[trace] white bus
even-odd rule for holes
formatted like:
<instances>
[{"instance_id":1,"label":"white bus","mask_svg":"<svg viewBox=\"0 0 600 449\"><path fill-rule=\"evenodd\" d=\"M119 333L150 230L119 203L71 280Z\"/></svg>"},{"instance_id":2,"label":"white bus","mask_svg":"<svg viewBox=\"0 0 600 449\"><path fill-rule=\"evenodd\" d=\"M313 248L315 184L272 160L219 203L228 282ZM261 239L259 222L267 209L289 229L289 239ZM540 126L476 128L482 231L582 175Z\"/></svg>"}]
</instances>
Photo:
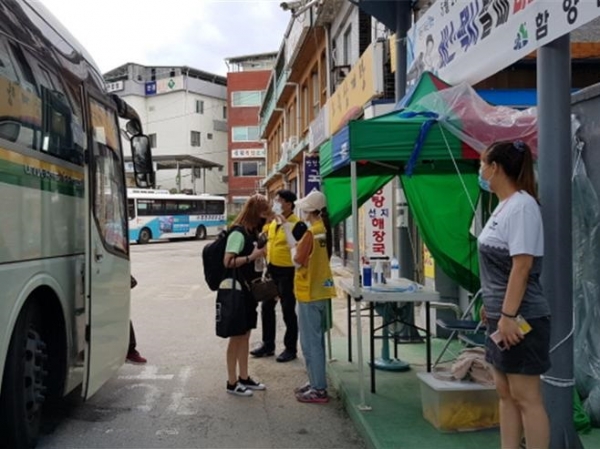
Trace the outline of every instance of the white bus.
<instances>
[{"instance_id":1,"label":"white bus","mask_svg":"<svg viewBox=\"0 0 600 449\"><path fill-rule=\"evenodd\" d=\"M85 399L91 396L116 372L125 360L129 336L130 278L125 178L118 117L127 120L137 185L147 188L154 186L148 138L142 134L139 116L121 100L106 93L101 73L83 48L37 0L0 0L0 377L0 447L33 447L36 443L44 410L52 412L58 401L79 386Z\"/></svg>"},{"instance_id":2,"label":"white bus","mask_svg":"<svg viewBox=\"0 0 600 449\"><path fill-rule=\"evenodd\" d=\"M202 240L209 236L215 236L226 227L227 222L225 198L208 194L196 195L172 194L165 190L128 189L127 197L128 201L129 235L130 242L146 243L154 239L195 238Z\"/></svg>"}]
</instances>

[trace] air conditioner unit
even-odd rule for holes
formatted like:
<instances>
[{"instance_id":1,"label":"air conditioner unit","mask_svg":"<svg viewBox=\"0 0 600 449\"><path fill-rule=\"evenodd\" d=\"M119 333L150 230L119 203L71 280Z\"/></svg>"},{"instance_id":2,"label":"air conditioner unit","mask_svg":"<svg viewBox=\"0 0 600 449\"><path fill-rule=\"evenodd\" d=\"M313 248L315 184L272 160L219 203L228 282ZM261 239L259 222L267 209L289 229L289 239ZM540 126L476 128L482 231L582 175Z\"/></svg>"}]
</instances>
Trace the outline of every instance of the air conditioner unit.
<instances>
[{"instance_id":1,"label":"air conditioner unit","mask_svg":"<svg viewBox=\"0 0 600 449\"><path fill-rule=\"evenodd\" d=\"M285 141L287 142L283 142L281 148L282 156L286 154L290 151L290 145L289 141Z\"/></svg>"},{"instance_id":2,"label":"air conditioner unit","mask_svg":"<svg viewBox=\"0 0 600 449\"><path fill-rule=\"evenodd\" d=\"M296 136L292 136L288 138L288 143L291 148L293 148L298 145L298 137Z\"/></svg>"},{"instance_id":3,"label":"air conditioner unit","mask_svg":"<svg viewBox=\"0 0 600 449\"><path fill-rule=\"evenodd\" d=\"M343 66L334 66L332 70L333 74L334 82L337 85L341 83L348 75L351 69L351 66L345 65L341 65Z\"/></svg>"},{"instance_id":4,"label":"air conditioner unit","mask_svg":"<svg viewBox=\"0 0 600 449\"><path fill-rule=\"evenodd\" d=\"M229 181L228 180L229 176L227 175L222 175L221 178L221 182L225 183Z\"/></svg>"}]
</instances>

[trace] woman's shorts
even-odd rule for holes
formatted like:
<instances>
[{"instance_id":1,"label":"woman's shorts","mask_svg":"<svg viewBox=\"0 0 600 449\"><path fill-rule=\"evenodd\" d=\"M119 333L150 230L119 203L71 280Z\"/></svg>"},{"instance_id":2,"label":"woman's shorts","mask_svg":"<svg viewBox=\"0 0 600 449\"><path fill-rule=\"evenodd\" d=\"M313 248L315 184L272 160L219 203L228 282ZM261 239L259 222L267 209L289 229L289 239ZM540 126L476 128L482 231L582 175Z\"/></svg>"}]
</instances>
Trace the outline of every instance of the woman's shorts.
<instances>
[{"instance_id":1,"label":"woman's shorts","mask_svg":"<svg viewBox=\"0 0 600 449\"><path fill-rule=\"evenodd\" d=\"M488 319L487 324L486 353L486 360L494 366L498 371L508 374L539 375L544 374L551 366L549 353L550 345L550 331L551 327L550 317L544 317L533 319L526 319L533 329L526 334L523 340L518 344L506 350L502 351L489 336L497 330L498 320Z\"/></svg>"}]
</instances>

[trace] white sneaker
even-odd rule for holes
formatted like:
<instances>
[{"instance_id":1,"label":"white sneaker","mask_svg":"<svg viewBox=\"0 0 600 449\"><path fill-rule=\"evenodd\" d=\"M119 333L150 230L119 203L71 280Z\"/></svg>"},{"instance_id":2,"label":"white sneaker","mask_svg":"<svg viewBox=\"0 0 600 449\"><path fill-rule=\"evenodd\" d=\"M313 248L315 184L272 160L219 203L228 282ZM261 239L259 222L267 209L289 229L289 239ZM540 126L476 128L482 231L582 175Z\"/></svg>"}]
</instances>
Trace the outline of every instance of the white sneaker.
<instances>
[{"instance_id":1,"label":"white sneaker","mask_svg":"<svg viewBox=\"0 0 600 449\"><path fill-rule=\"evenodd\" d=\"M246 387L239 382L236 382L234 386L230 385L227 381L227 393L239 396L252 396L254 392L250 389Z\"/></svg>"}]
</instances>

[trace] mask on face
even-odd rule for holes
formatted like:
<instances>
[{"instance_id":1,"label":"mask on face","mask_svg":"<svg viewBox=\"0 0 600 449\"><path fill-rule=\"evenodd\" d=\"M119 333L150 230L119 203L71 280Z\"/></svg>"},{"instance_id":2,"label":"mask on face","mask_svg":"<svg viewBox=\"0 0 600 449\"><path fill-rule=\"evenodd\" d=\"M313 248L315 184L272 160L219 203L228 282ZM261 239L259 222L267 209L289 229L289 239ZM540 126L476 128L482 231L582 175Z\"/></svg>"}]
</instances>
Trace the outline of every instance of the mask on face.
<instances>
[{"instance_id":1,"label":"mask on face","mask_svg":"<svg viewBox=\"0 0 600 449\"><path fill-rule=\"evenodd\" d=\"M491 193L492 191L490 185L489 180L484 179L482 175L482 169L480 168L478 176L478 181L480 188L486 191Z\"/></svg>"},{"instance_id":2,"label":"mask on face","mask_svg":"<svg viewBox=\"0 0 600 449\"><path fill-rule=\"evenodd\" d=\"M277 215L281 215L283 212L281 203L277 201L276 200L273 204L272 208L273 212Z\"/></svg>"}]
</instances>

